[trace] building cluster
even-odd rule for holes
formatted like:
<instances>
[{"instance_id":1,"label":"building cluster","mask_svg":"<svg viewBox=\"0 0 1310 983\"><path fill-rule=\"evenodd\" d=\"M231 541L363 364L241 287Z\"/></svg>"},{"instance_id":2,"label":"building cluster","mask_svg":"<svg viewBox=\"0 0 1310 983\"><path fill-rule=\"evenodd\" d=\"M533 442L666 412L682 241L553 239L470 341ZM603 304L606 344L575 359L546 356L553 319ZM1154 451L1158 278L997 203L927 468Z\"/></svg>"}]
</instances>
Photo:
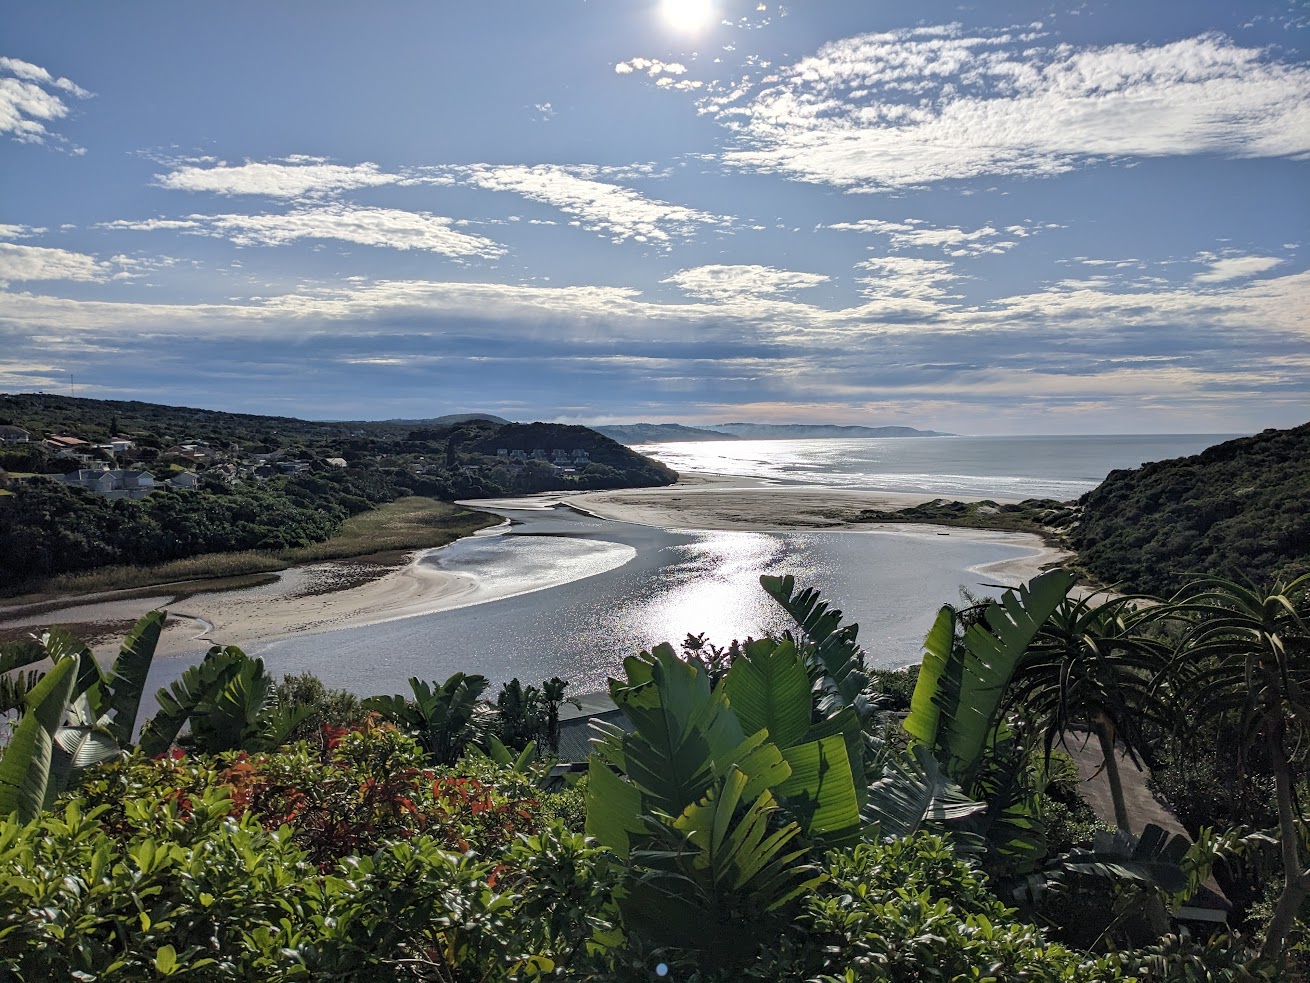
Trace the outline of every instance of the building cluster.
<instances>
[{"instance_id":1,"label":"building cluster","mask_svg":"<svg viewBox=\"0 0 1310 983\"><path fill-rule=\"evenodd\" d=\"M73 470L48 477L111 499L140 499L159 489L194 490L205 478L231 485L243 480L263 481L279 475L299 473L310 469L313 462L305 460L287 460L283 451L261 454L242 454L238 444L222 449L200 440L186 440L160 450L159 455L188 462L194 470L177 470L175 465L162 480L150 471L114 466L123 458L138 459L136 443L132 438L119 436L102 443L94 443L74 435L52 434L44 438L34 438L31 432L16 426L0 424L0 445L18 445L39 442L57 457L77 466ZM332 458L324 463L344 468L348 463L342 458Z\"/></svg>"}]
</instances>

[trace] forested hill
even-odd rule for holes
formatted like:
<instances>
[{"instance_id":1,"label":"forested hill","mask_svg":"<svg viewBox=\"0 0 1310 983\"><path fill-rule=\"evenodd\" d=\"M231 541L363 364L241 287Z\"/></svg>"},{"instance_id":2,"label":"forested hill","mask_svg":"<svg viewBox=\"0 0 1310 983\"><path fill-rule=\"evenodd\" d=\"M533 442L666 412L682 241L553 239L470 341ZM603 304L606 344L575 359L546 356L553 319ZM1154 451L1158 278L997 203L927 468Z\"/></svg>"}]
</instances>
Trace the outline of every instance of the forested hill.
<instances>
[{"instance_id":1,"label":"forested hill","mask_svg":"<svg viewBox=\"0 0 1310 983\"><path fill-rule=\"evenodd\" d=\"M1310 423L1288 430L1268 430L1254 436L1220 443L1195 456L1151 463L1134 470L1113 471L1102 484L1082 497L1083 517L1069 537L1083 565L1103 581L1154 594L1170 595L1197 575L1216 575L1259 582L1310 572Z\"/></svg>"},{"instance_id":2,"label":"forested hill","mask_svg":"<svg viewBox=\"0 0 1310 983\"><path fill-rule=\"evenodd\" d=\"M548 423L518 424L471 418L458 422L319 422L138 403L35 395L0 395L0 425L26 431L30 439L0 444L0 584L0 593L13 593L58 575L114 565L150 566L212 553L295 549L334 537L348 518L411 495L447 501L546 491L620 488L671 484L678 477L670 469L584 427Z\"/></svg>"}]
</instances>

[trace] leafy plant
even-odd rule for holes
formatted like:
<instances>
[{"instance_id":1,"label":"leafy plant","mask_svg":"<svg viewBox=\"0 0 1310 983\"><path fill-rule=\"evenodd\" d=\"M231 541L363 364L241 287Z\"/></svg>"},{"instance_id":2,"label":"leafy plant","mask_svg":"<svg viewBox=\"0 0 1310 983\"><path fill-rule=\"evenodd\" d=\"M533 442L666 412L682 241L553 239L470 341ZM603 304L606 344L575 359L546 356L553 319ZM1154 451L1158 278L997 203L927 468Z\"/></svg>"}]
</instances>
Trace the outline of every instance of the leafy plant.
<instances>
[{"instance_id":1,"label":"leafy plant","mask_svg":"<svg viewBox=\"0 0 1310 983\"><path fill-rule=\"evenodd\" d=\"M199 664L186 670L169 688L157 691L159 710L143 728L138 745L146 755L165 754L187 724L191 724L188 743L197 750L211 753L230 750L268 750L279 746L314 710L308 705L278 706L274 698L275 685L260 659L248 656L238 648L213 646Z\"/></svg>"},{"instance_id":2,"label":"leafy plant","mask_svg":"<svg viewBox=\"0 0 1310 983\"><path fill-rule=\"evenodd\" d=\"M411 701L401 696L373 696L362 702L364 710L377 712L412 734L424 748L433 764L454 764L470 744L478 743L491 731L492 723L488 709L480 703L480 697L489 684L484 676L456 673L440 684L423 682L415 676L408 681L414 697Z\"/></svg>"},{"instance_id":3,"label":"leafy plant","mask_svg":"<svg viewBox=\"0 0 1310 983\"><path fill-rule=\"evenodd\" d=\"M682 661L668 644L625 660L626 680L611 680L611 695L633 728L599 725L588 777L587 831L615 852L628 871L619 903L625 926L650 944L687 946L687 930L694 925L695 948L709 965L736 965L751 958L786 903L814 882L815 870L803 861L806 850L790 845L799 838L845 840L858 836L861 828L855 784L843 734L818 732L810 721L811 701L804 664L791 641L749 644L718 686L712 687L702 666Z\"/></svg>"}]
</instances>

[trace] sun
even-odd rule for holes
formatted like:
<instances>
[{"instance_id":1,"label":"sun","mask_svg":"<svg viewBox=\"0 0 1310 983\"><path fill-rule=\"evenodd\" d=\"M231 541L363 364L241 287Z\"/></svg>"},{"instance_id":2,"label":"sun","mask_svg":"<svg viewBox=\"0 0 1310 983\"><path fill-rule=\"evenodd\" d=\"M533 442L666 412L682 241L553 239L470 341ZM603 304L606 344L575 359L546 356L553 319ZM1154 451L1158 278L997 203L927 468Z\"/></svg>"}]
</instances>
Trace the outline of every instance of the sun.
<instances>
[{"instance_id":1,"label":"sun","mask_svg":"<svg viewBox=\"0 0 1310 983\"><path fill-rule=\"evenodd\" d=\"M713 14L713 0L661 0L661 11L666 21L676 29L689 32L696 32L709 22Z\"/></svg>"}]
</instances>

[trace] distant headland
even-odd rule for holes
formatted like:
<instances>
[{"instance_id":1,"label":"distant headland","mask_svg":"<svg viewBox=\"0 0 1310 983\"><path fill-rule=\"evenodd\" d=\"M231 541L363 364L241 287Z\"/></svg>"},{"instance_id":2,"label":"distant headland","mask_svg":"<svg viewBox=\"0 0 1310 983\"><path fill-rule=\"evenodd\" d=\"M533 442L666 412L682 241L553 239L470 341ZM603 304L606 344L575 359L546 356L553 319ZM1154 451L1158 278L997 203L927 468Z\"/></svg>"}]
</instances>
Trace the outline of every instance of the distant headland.
<instances>
[{"instance_id":1,"label":"distant headland","mask_svg":"<svg viewBox=\"0 0 1310 983\"><path fill-rule=\"evenodd\" d=\"M897 426L871 427L852 425L727 423L693 427L676 424L633 423L629 424L595 426L591 428L616 441L627 445L638 444L689 441L752 439L811 439L921 437L954 436L954 434Z\"/></svg>"}]
</instances>

